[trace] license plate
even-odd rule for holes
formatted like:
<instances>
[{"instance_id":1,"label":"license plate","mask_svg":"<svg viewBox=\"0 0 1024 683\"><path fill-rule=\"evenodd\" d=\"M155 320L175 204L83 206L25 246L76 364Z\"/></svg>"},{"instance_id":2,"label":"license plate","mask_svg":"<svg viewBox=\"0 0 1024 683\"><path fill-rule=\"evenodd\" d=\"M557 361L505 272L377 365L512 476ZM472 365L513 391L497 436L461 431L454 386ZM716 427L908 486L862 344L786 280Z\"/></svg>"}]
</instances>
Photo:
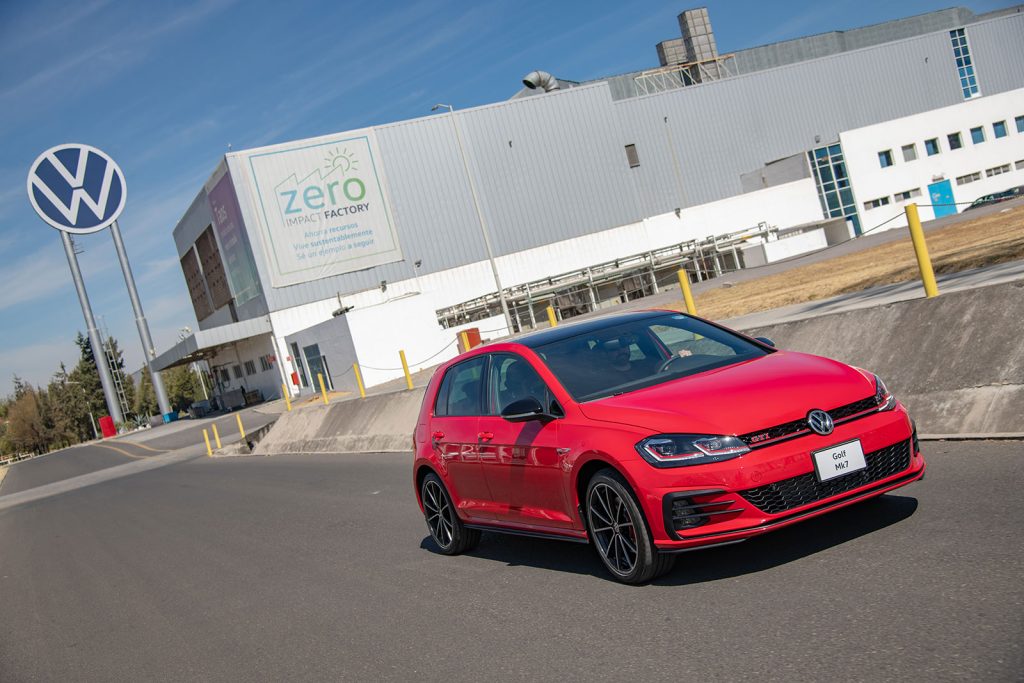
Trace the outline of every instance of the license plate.
<instances>
[{"instance_id":1,"label":"license plate","mask_svg":"<svg viewBox=\"0 0 1024 683\"><path fill-rule=\"evenodd\" d=\"M812 453L815 471L820 482L824 482L866 468L866 462L860 440L853 440L822 450L817 451Z\"/></svg>"}]
</instances>

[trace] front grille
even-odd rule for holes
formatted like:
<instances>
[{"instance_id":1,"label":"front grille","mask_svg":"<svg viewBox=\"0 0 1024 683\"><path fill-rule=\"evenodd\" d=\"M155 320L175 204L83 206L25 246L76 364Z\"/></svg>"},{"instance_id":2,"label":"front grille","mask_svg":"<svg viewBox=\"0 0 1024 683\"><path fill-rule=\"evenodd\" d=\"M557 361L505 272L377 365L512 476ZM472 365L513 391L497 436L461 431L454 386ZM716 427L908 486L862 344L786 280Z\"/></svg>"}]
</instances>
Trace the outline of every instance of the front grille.
<instances>
[{"instance_id":1,"label":"front grille","mask_svg":"<svg viewBox=\"0 0 1024 683\"><path fill-rule=\"evenodd\" d=\"M737 437L750 447L755 447L787 437L804 433L810 433L810 429L805 418L800 419L741 435ZM836 423L849 417L869 410L877 406L874 395L861 400L835 408L827 412Z\"/></svg>"},{"instance_id":2,"label":"front grille","mask_svg":"<svg viewBox=\"0 0 1024 683\"><path fill-rule=\"evenodd\" d=\"M856 472L820 483L813 472L759 487L738 492L747 500L761 510L769 514L778 514L805 505L848 492L865 485L883 479L907 469L910 465L910 440L900 442L865 455L867 467Z\"/></svg>"}]
</instances>

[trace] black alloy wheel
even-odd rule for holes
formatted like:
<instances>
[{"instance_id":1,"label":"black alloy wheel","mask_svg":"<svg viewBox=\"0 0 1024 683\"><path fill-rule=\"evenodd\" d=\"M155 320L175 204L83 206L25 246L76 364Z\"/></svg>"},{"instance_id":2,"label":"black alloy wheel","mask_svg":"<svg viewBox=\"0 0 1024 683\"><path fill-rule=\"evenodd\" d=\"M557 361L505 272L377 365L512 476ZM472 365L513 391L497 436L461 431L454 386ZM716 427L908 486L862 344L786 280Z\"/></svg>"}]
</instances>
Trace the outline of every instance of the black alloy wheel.
<instances>
[{"instance_id":1,"label":"black alloy wheel","mask_svg":"<svg viewBox=\"0 0 1024 683\"><path fill-rule=\"evenodd\" d=\"M674 564L675 556L659 553L651 540L643 515L626 481L615 470L607 469L596 473L588 485L586 503L586 518L589 534L600 558L616 580L630 584L642 584L669 571Z\"/></svg>"},{"instance_id":2,"label":"black alloy wheel","mask_svg":"<svg viewBox=\"0 0 1024 683\"><path fill-rule=\"evenodd\" d=\"M421 498L426 523L431 536L442 554L456 555L471 549L478 544L481 534L479 530L466 528L456 513L450 497L441 480L436 474L430 473L424 478L421 488Z\"/></svg>"}]
</instances>

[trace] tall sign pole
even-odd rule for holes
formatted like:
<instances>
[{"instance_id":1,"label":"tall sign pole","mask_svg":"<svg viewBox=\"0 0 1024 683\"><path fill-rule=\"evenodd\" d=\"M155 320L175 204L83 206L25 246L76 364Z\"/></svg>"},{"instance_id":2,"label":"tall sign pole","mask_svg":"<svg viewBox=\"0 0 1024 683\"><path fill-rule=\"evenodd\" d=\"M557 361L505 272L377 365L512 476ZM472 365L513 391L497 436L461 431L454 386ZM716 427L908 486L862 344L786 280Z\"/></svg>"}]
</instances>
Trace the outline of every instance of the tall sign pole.
<instances>
[{"instance_id":1,"label":"tall sign pole","mask_svg":"<svg viewBox=\"0 0 1024 683\"><path fill-rule=\"evenodd\" d=\"M122 423L124 419L107 362L103 344L98 332L78 262L73 242L69 233L62 231L61 236L68 262L87 328L87 332L108 410L115 423Z\"/></svg>"},{"instance_id":2,"label":"tall sign pole","mask_svg":"<svg viewBox=\"0 0 1024 683\"><path fill-rule=\"evenodd\" d=\"M94 147L78 144L65 144L53 147L42 153L31 166L27 179L27 193L32 206L43 221L60 231L65 251L85 320L93 356L99 375L109 414L116 423L124 422L124 418L107 361L103 341L98 333L71 236L96 233L112 223L123 210L126 198L126 187L121 170L109 156Z\"/></svg>"},{"instance_id":3,"label":"tall sign pole","mask_svg":"<svg viewBox=\"0 0 1024 683\"><path fill-rule=\"evenodd\" d=\"M146 367L150 374L154 391L161 414L165 422L170 421L171 411L166 392L160 373L153 369L151 362L155 355L155 350L142 306L136 287L130 264L117 222L116 220L109 226L133 309L135 320L143 350Z\"/></svg>"}]
</instances>

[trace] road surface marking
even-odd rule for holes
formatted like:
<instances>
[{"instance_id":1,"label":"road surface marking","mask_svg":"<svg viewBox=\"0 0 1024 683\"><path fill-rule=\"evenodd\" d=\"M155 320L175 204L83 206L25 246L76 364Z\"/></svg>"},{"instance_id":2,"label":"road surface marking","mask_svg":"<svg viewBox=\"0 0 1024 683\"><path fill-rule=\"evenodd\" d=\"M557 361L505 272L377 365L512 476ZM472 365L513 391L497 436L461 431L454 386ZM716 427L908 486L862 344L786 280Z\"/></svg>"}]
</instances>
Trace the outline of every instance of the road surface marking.
<instances>
[{"instance_id":1,"label":"road surface marking","mask_svg":"<svg viewBox=\"0 0 1024 683\"><path fill-rule=\"evenodd\" d=\"M154 448L141 443L129 441L122 442L127 445L128 444L150 451L157 453L164 453L168 452L167 450Z\"/></svg>"},{"instance_id":2,"label":"road surface marking","mask_svg":"<svg viewBox=\"0 0 1024 683\"><path fill-rule=\"evenodd\" d=\"M2 489L3 482L7 474L8 468L9 467L5 466L0 468L0 489Z\"/></svg>"},{"instance_id":3,"label":"road surface marking","mask_svg":"<svg viewBox=\"0 0 1024 683\"><path fill-rule=\"evenodd\" d=\"M102 443L97 443L93 445L103 448L106 448L112 450L128 457L139 459L147 459L153 456L145 456L133 454L126 451L110 444Z\"/></svg>"}]
</instances>

